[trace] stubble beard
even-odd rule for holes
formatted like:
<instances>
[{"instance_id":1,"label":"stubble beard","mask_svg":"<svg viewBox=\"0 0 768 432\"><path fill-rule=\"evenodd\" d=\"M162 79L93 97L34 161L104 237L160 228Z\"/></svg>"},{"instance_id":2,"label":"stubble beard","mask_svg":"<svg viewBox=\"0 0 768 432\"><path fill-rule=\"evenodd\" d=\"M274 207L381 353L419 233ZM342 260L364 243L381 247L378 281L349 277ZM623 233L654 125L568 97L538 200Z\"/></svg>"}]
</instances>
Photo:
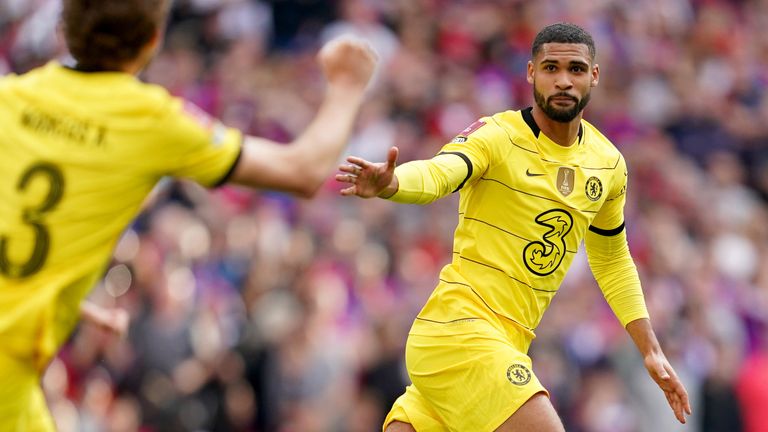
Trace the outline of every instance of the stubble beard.
<instances>
[{"instance_id":1,"label":"stubble beard","mask_svg":"<svg viewBox=\"0 0 768 432\"><path fill-rule=\"evenodd\" d=\"M579 100L574 99L576 103L570 108L558 108L553 105L549 99L559 96L566 96L566 93L560 93L550 96L550 98L545 100L544 96L537 90L534 82L533 90L534 92L534 98L536 103L548 117L554 121L564 123L568 123L575 119L583 110L586 106L591 98L591 92L588 92Z\"/></svg>"}]
</instances>

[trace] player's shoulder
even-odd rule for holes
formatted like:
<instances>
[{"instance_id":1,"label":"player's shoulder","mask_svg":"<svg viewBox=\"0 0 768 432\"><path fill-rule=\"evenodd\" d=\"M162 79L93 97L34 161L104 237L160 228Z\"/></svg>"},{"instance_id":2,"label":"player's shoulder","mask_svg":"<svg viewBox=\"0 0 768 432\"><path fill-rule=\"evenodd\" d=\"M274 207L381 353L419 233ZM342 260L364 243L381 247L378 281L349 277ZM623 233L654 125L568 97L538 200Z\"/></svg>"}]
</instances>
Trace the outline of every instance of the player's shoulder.
<instances>
[{"instance_id":1,"label":"player's shoulder","mask_svg":"<svg viewBox=\"0 0 768 432\"><path fill-rule=\"evenodd\" d=\"M526 126L522 113L522 110L507 110L496 113L484 118L493 125L497 132L503 132L516 131Z\"/></svg>"},{"instance_id":2,"label":"player's shoulder","mask_svg":"<svg viewBox=\"0 0 768 432\"><path fill-rule=\"evenodd\" d=\"M536 147L535 142L538 136L538 127L530 116L530 108L524 109L501 111L489 117L490 121L494 124L495 132L500 139L496 141L505 148L510 142L516 147L529 151L536 151Z\"/></svg>"},{"instance_id":3,"label":"player's shoulder","mask_svg":"<svg viewBox=\"0 0 768 432\"><path fill-rule=\"evenodd\" d=\"M599 153L614 159L622 157L620 150L614 145L612 141L608 138L595 126L586 120L582 119L582 126L584 130L584 138L585 142L590 148L592 152Z\"/></svg>"},{"instance_id":4,"label":"player's shoulder","mask_svg":"<svg viewBox=\"0 0 768 432\"><path fill-rule=\"evenodd\" d=\"M37 68L29 71L23 74L17 74L13 72L10 72L1 76L0 77L0 91L5 90L9 90L14 88L33 78L40 73L41 68Z\"/></svg>"},{"instance_id":5,"label":"player's shoulder","mask_svg":"<svg viewBox=\"0 0 768 432\"><path fill-rule=\"evenodd\" d=\"M20 76L16 74L11 72L3 75L0 75L0 87L6 87L13 84L13 83L18 82L19 77Z\"/></svg>"},{"instance_id":6,"label":"player's shoulder","mask_svg":"<svg viewBox=\"0 0 768 432\"><path fill-rule=\"evenodd\" d=\"M510 124L514 122L515 113L519 113L516 111L504 111L481 117L465 128L455 137L453 142L462 142L467 141L470 137L474 139L482 139L491 142L497 141L494 138L503 137L509 136L509 128L514 126Z\"/></svg>"},{"instance_id":7,"label":"player's shoulder","mask_svg":"<svg viewBox=\"0 0 768 432\"><path fill-rule=\"evenodd\" d=\"M590 165L598 166L609 169L617 169L620 171L626 171L626 163L623 156L618 148L614 145L612 141L608 138L596 127L582 118L582 125L584 132L584 137L583 144L589 148L589 153L591 161Z\"/></svg>"}]
</instances>

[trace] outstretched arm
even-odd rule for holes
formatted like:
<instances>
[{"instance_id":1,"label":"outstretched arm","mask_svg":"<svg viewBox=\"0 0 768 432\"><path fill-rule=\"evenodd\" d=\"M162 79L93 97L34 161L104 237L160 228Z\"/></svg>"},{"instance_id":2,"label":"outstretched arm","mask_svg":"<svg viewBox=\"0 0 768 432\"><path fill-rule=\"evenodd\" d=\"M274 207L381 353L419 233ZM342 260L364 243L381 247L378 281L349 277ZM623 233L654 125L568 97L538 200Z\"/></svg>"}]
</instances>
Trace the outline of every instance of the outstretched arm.
<instances>
[{"instance_id":1,"label":"outstretched arm","mask_svg":"<svg viewBox=\"0 0 768 432\"><path fill-rule=\"evenodd\" d=\"M318 60L328 83L324 99L314 119L301 135L290 144L284 145L265 139L253 137L245 137L240 159L229 181L252 187L279 190L305 197L313 196L326 179L347 143L367 85L374 71L378 59L369 44L358 40L344 38L329 42L319 51Z\"/></svg>"},{"instance_id":2,"label":"outstretched arm","mask_svg":"<svg viewBox=\"0 0 768 432\"><path fill-rule=\"evenodd\" d=\"M687 391L662 351L655 334L648 319L644 318L627 323L626 329L643 357L644 364L649 374L662 390L677 419L682 423L686 423L685 416L692 413Z\"/></svg>"},{"instance_id":3,"label":"outstretched arm","mask_svg":"<svg viewBox=\"0 0 768 432\"><path fill-rule=\"evenodd\" d=\"M395 167L399 149L392 147L388 153L387 162L374 163L352 156L347 158L348 164L341 165L338 169L345 174L337 174L336 180L350 185L341 191L342 196L357 196L365 198L378 197L401 203L420 204L427 204L458 190L463 186L471 173L469 159L453 153L442 152L428 160L417 160Z\"/></svg>"}]
</instances>

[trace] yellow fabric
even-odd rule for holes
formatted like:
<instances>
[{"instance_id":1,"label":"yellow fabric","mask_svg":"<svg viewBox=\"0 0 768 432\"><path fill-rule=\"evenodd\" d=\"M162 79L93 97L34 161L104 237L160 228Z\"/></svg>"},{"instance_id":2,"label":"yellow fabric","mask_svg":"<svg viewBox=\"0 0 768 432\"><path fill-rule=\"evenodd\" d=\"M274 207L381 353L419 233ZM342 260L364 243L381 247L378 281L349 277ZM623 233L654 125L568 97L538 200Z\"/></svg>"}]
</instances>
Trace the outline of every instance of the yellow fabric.
<instances>
[{"instance_id":1,"label":"yellow fabric","mask_svg":"<svg viewBox=\"0 0 768 432\"><path fill-rule=\"evenodd\" d=\"M53 432L55 429L53 421L47 409L44 395L39 383L40 379L37 369L30 363L13 358L0 353L0 369L2 376L0 390L0 430L11 432Z\"/></svg>"},{"instance_id":2,"label":"yellow fabric","mask_svg":"<svg viewBox=\"0 0 768 432\"><path fill-rule=\"evenodd\" d=\"M439 154L432 159L426 160L413 161L396 167L395 172L400 184L396 193L388 199L395 202L417 204L427 204L452 192L458 186L453 184L452 179L465 178L467 170L467 166L463 159L453 154Z\"/></svg>"},{"instance_id":3,"label":"yellow fabric","mask_svg":"<svg viewBox=\"0 0 768 432\"><path fill-rule=\"evenodd\" d=\"M623 327L633 320L644 318L649 318L638 274L627 245L626 233L623 229L619 234L608 236L597 234L591 231L587 232L585 241L588 258L591 269L606 299Z\"/></svg>"},{"instance_id":4,"label":"yellow fabric","mask_svg":"<svg viewBox=\"0 0 768 432\"><path fill-rule=\"evenodd\" d=\"M100 276L121 233L139 210L143 200L162 176L188 177L204 185L213 185L230 170L240 151L241 136L238 131L223 127L159 87L143 83L132 76L120 73L82 73L52 63L21 76L11 75L0 78L0 227L0 338L3 342L0 352L31 364L40 372L70 334L79 316L79 304ZM8 375L0 370L0 388Z\"/></svg>"},{"instance_id":5,"label":"yellow fabric","mask_svg":"<svg viewBox=\"0 0 768 432\"><path fill-rule=\"evenodd\" d=\"M560 285L580 245L589 231L587 247L591 264L603 292L622 323L648 315L623 232L623 211L627 180L625 161L617 149L589 123L582 120L580 137L569 147L559 146L539 131L531 116L519 111L508 111L481 119L443 148L438 156L430 160L405 163L395 169L400 189L389 199L399 202L426 204L459 189L459 216L454 238L453 261L441 270L440 281L413 324L406 347L407 368L413 384L395 404L387 419L412 423L417 430L493 431L534 394L544 390L532 372L527 352L535 330ZM530 384L518 389L504 374L514 363L531 372ZM603 240L589 230L590 226L608 238Z\"/></svg>"},{"instance_id":6,"label":"yellow fabric","mask_svg":"<svg viewBox=\"0 0 768 432\"><path fill-rule=\"evenodd\" d=\"M467 319L444 323L439 323L419 320L419 329L410 334L406 349L406 358L409 375L413 383L396 402L385 423L397 420L411 423L417 431L494 431L521 406L536 393L547 393L532 370L531 359L522 351L528 348L524 338L510 338L504 330L482 319Z\"/></svg>"},{"instance_id":7,"label":"yellow fabric","mask_svg":"<svg viewBox=\"0 0 768 432\"><path fill-rule=\"evenodd\" d=\"M612 230L623 225L623 210L627 179L625 162L618 150L588 122L581 121L583 133L570 147L559 146L542 133L536 136L531 126L525 122L521 111L507 111L480 119L484 124L467 135L459 136L441 150L443 154L427 161L410 162L397 167L399 190L391 199L396 201L425 203L446 195L460 186L459 219L454 238L454 257L451 264L443 269L440 282L419 317L443 322L469 316L462 303L472 296L478 296L489 310L502 317L502 321L533 338L535 329L558 289L590 225L605 230ZM615 310L620 317L644 315L646 307L635 302L620 302ZM633 284L626 286L603 286L607 292L635 289ZM438 299L447 292L456 299L449 307ZM613 276L602 281L622 281ZM465 161L461 155L471 162L471 173ZM453 164L445 163L446 158L453 158Z\"/></svg>"}]
</instances>

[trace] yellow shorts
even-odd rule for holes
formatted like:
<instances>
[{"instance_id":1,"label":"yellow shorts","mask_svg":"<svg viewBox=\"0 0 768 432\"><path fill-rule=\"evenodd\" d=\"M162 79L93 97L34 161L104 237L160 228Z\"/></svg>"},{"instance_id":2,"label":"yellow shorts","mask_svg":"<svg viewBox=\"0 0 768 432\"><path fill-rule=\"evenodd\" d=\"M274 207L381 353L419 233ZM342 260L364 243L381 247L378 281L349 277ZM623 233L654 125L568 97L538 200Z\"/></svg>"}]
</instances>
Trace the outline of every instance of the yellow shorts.
<instances>
[{"instance_id":1,"label":"yellow shorts","mask_svg":"<svg viewBox=\"0 0 768 432\"><path fill-rule=\"evenodd\" d=\"M23 361L0 352L0 431L19 432L51 432L55 431L54 423L50 415L40 383L40 376L32 361Z\"/></svg>"},{"instance_id":2,"label":"yellow shorts","mask_svg":"<svg viewBox=\"0 0 768 432\"><path fill-rule=\"evenodd\" d=\"M449 323L435 323L417 319L410 333L406 347L406 363L409 375L413 383L394 404L384 423L384 428L394 420L410 423L418 432L457 431L489 432L496 429L529 399L535 394L541 392L548 394L533 372L530 358L522 351L527 349L527 341L511 339L508 333L482 319L459 320Z\"/></svg>"}]
</instances>

